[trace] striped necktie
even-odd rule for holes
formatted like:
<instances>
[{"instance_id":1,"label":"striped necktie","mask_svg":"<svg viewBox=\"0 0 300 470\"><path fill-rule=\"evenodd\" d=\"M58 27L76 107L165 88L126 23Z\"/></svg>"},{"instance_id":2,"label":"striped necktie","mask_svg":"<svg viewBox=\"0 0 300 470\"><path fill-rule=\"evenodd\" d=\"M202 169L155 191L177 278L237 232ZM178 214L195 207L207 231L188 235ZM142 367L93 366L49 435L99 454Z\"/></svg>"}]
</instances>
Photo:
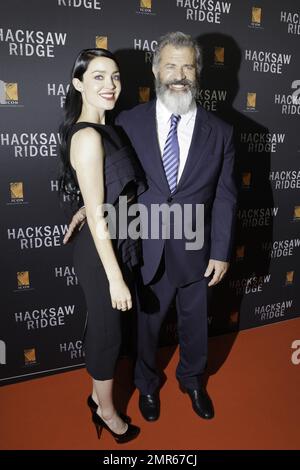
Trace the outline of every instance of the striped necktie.
<instances>
[{"instance_id":1,"label":"striped necktie","mask_svg":"<svg viewBox=\"0 0 300 470\"><path fill-rule=\"evenodd\" d=\"M181 118L181 116L177 114L171 114L171 123L169 132L166 141L163 153L162 159L165 172L171 194L175 191L177 184L177 179L179 164L179 153L180 153L177 133L177 129L178 123Z\"/></svg>"}]
</instances>

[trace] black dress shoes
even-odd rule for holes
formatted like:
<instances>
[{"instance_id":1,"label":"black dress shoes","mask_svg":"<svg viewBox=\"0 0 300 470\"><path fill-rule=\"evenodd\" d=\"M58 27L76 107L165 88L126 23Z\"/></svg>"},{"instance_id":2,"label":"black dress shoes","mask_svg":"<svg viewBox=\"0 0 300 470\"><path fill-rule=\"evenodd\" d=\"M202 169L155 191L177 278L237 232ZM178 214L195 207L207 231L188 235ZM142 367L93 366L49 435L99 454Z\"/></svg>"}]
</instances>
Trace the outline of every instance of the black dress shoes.
<instances>
[{"instance_id":1,"label":"black dress shoes","mask_svg":"<svg viewBox=\"0 0 300 470\"><path fill-rule=\"evenodd\" d=\"M212 419L214 416L214 410L212 402L208 394L202 386L201 388L192 390L190 389L182 389L187 392L191 399L193 409L197 415L204 419Z\"/></svg>"},{"instance_id":2,"label":"black dress shoes","mask_svg":"<svg viewBox=\"0 0 300 470\"><path fill-rule=\"evenodd\" d=\"M160 403L159 399L158 394L152 394L144 395L140 394L139 401L139 406L141 413L145 420L150 421L154 421L158 419L160 414Z\"/></svg>"}]
</instances>

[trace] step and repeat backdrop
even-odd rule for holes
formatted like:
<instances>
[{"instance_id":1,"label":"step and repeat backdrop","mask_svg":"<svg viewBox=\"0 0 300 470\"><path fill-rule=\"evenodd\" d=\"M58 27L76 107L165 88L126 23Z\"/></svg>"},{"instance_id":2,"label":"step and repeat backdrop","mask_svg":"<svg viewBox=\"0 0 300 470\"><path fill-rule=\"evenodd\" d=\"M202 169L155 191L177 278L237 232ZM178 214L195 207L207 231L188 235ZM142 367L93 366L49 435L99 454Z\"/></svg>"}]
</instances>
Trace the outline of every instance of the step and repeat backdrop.
<instances>
[{"instance_id":1,"label":"step and repeat backdrop","mask_svg":"<svg viewBox=\"0 0 300 470\"><path fill-rule=\"evenodd\" d=\"M299 2L295 0L223 1L207 0L84 0L2 0L0 10L0 67L1 238L0 385L83 366L82 334L86 315L84 299L72 265L72 243L63 247L62 240L71 216L70 209L61 207L58 197L58 131L73 62L80 49L91 47L107 48L116 53L121 67L123 90L116 112L155 98L151 64L158 37L168 31L181 30L198 39L203 51L201 85L198 100L201 105L235 126L236 167L239 184L239 204L237 216L236 239L230 272L223 284L211 290L211 306L208 320L211 335L226 333L288 320L299 315L300 237L300 143L300 78L299 69L300 23ZM162 344L176 343L176 318L172 310L162 332ZM130 335L134 328L134 315L128 315L123 353L129 352L131 342Z\"/></svg>"}]
</instances>

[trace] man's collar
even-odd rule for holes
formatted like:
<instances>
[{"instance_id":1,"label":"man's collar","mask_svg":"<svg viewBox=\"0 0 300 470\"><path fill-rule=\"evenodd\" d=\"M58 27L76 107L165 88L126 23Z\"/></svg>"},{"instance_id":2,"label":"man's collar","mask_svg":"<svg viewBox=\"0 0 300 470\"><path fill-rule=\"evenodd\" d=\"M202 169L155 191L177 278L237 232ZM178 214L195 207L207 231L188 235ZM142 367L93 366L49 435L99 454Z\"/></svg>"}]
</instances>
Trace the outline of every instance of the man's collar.
<instances>
[{"instance_id":1,"label":"man's collar","mask_svg":"<svg viewBox=\"0 0 300 470\"><path fill-rule=\"evenodd\" d=\"M172 114L164 104L159 98L157 98L156 109L156 113L165 124L169 124L170 120ZM190 121L196 114L197 106L195 101L194 101L189 111L181 116L181 122L185 124L186 125L188 125Z\"/></svg>"}]
</instances>

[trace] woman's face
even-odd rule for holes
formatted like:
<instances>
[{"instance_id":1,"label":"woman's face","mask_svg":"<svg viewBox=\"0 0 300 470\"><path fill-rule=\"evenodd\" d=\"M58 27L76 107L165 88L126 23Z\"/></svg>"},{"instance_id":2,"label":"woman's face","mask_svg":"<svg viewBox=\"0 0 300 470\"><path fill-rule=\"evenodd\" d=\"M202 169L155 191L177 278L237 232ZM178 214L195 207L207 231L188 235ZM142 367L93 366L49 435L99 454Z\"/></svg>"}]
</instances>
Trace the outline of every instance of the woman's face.
<instances>
[{"instance_id":1,"label":"woman's face","mask_svg":"<svg viewBox=\"0 0 300 470\"><path fill-rule=\"evenodd\" d=\"M76 82L75 88L80 90L82 94L83 103L89 106L95 107L102 110L109 110L113 109L121 91L120 74L116 63L112 59L105 57L95 57L89 64L87 69L83 75L82 81L74 79Z\"/></svg>"}]
</instances>

